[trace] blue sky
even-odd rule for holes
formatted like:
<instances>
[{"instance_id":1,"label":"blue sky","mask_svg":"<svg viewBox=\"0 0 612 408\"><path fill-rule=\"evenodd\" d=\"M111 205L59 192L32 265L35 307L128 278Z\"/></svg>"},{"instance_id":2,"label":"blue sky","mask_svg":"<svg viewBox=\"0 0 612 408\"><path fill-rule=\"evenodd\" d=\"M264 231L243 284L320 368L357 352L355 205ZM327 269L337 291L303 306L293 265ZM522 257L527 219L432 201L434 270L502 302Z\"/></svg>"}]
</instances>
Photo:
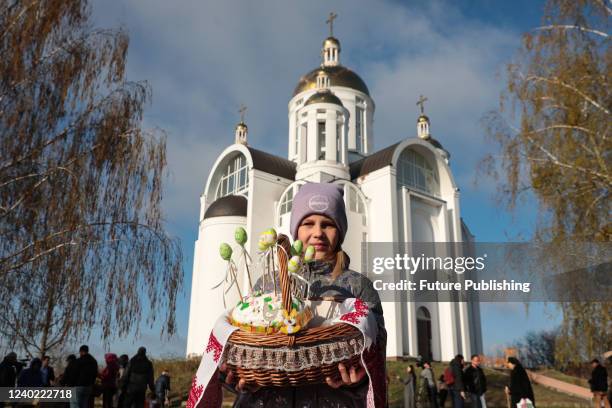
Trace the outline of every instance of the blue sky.
<instances>
[{"instance_id":1,"label":"blue sky","mask_svg":"<svg viewBox=\"0 0 612 408\"><path fill-rule=\"evenodd\" d=\"M145 127L161 127L168 132L168 172L164 205L168 231L183 240L185 283L177 308L178 333L171 341L159 341L159 327L144 329L142 337L112 340L112 351L133 353L138 345L145 344L156 356L183 355L186 342L193 250L197 232L199 201L208 173L217 155L233 141L233 128L239 118L237 111L241 102L248 106L246 121L249 127L249 145L286 157L287 143L287 104L299 77L318 65L321 41L327 36L326 16L332 10L338 14L333 33L342 43L341 61L364 78L376 103L374 130L374 148L380 149L406 137L414 137L417 108L415 104L420 94L427 95L426 112L432 123L432 133L451 153L451 166L461 190L462 216L479 241L508 241L529 235L537 215L533 202L525 202L512 217L495 204L495 182L476 175L477 162L493 147L486 141L481 120L484 114L498 106L499 94L504 89L503 70L519 47L521 33L539 24L542 1L519 0L512 2L486 0L464 1L372 1L362 0L314 2L268 1L200 1L128 0L112 2L97 0L93 8L95 26L124 27L129 31L128 78L132 80L148 80L153 89L153 98L145 117ZM500 305L483 305L483 331L486 352L519 337L528 330L553 327L558 321L553 308L533 304L527 315L522 304Z\"/></svg>"}]
</instances>

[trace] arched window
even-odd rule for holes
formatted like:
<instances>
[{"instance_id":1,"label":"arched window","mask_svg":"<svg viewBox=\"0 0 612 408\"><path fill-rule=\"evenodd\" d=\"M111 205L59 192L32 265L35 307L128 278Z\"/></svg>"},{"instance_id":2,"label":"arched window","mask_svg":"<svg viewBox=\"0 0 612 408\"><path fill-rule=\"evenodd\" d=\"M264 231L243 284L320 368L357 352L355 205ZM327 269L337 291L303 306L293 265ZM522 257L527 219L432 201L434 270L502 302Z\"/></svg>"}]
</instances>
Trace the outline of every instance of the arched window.
<instances>
[{"instance_id":1,"label":"arched window","mask_svg":"<svg viewBox=\"0 0 612 408\"><path fill-rule=\"evenodd\" d=\"M282 220L284 215L291 212L293 199L295 195L299 190L303 183L295 183L289 187L281 197L280 201L279 210L278 217L279 215L278 225L282 227Z\"/></svg>"},{"instance_id":2,"label":"arched window","mask_svg":"<svg viewBox=\"0 0 612 408\"><path fill-rule=\"evenodd\" d=\"M248 168L247 161L244 155L240 154L230 159L226 165L225 169L219 180L215 195L215 200L228 195L240 195L238 194L246 195L247 193L249 181L248 180Z\"/></svg>"},{"instance_id":3,"label":"arched window","mask_svg":"<svg viewBox=\"0 0 612 408\"><path fill-rule=\"evenodd\" d=\"M349 211L360 214L362 219L362 225L367 225L366 210L366 205L365 201L355 186L351 184L347 183L345 186L345 192L347 199L347 206Z\"/></svg>"},{"instance_id":4,"label":"arched window","mask_svg":"<svg viewBox=\"0 0 612 408\"><path fill-rule=\"evenodd\" d=\"M432 195L439 196L440 192L439 179L437 171L423 155L411 149L405 149L401 154L398 161L397 178L399 185L418 190Z\"/></svg>"}]
</instances>

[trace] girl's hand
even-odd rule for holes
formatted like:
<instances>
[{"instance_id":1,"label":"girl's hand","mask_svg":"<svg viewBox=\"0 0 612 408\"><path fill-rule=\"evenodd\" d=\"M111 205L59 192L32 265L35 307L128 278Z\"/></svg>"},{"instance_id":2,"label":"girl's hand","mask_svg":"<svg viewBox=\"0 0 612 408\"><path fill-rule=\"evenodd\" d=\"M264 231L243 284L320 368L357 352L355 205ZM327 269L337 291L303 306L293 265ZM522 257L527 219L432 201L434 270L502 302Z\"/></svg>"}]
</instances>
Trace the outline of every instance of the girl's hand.
<instances>
[{"instance_id":1,"label":"girl's hand","mask_svg":"<svg viewBox=\"0 0 612 408\"><path fill-rule=\"evenodd\" d=\"M226 363L222 363L219 369L221 376L221 381L229 385L233 386L235 384L235 389L240 392L248 392L253 393L259 390L262 387L250 385L243 379L239 378L237 374L233 371L228 368Z\"/></svg>"},{"instance_id":2,"label":"girl's hand","mask_svg":"<svg viewBox=\"0 0 612 408\"><path fill-rule=\"evenodd\" d=\"M338 370L340 374L340 379L336 381L329 377L326 378L326 383L332 388L336 389L342 386L348 386L356 384L362 381L366 374L365 368L360 365L357 367L351 367L348 371L344 364L340 363L338 366Z\"/></svg>"}]
</instances>

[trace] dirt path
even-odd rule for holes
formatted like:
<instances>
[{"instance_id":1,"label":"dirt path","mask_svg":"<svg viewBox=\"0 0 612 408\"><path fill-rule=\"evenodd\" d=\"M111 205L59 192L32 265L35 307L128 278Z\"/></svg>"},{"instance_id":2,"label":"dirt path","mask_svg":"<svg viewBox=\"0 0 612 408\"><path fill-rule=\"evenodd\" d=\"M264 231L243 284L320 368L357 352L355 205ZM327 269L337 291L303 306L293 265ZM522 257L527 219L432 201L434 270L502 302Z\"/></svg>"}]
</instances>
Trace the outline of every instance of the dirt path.
<instances>
[{"instance_id":1,"label":"dirt path","mask_svg":"<svg viewBox=\"0 0 612 408\"><path fill-rule=\"evenodd\" d=\"M528 375L533 382L547 387L555 389L561 392L581 398L591 400L592 398L592 394L588 388L583 387L565 382L542 375L529 370L527 370Z\"/></svg>"}]
</instances>

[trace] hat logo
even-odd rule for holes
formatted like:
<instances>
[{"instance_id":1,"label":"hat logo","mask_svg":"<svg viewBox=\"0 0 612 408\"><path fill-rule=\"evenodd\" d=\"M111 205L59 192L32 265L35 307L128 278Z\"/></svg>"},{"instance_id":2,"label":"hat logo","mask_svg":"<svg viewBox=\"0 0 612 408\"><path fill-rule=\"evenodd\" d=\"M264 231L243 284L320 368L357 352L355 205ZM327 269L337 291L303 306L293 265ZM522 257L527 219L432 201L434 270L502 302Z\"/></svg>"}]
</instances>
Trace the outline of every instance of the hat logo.
<instances>
[{"instance_id":1,"label":"hat logo","mask_svg":"<svg viewBox=\"0 0 612 408\"><path fill-rule=\"evenodd\" d=\"M320 195L314 195L309 199L308 203L308 207L313 211L319 212L323 212L327 210L329 207L329 202L328 197Z\"/></svg>"}]
</instances>

